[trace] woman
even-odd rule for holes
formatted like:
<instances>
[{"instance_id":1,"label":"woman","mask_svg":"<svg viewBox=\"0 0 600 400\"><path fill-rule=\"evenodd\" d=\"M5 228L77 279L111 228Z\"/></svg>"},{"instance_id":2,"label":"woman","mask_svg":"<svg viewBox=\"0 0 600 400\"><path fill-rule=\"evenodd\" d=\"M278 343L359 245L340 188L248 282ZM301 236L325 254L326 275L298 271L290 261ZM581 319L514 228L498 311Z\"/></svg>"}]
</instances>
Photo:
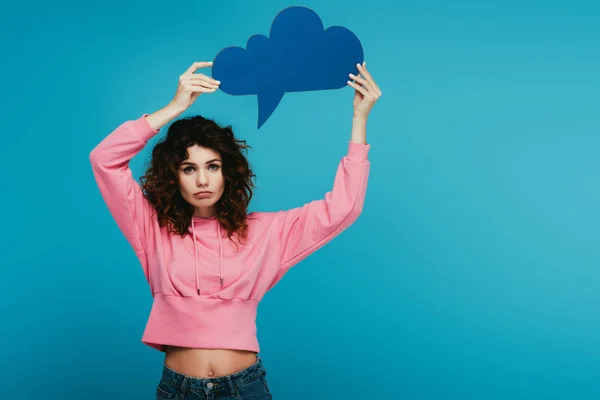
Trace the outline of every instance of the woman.
<instances>
[{"instance_id":1,"label":"woman","mask_svg":"<svg viewBox=\"0 0 600 400\"><path fill-rule=\"evenodd\" d=\"M257 306L264 294L277 283L290 268L328 242L354 222L362 210L370 167L367 155L370 146L366 141L366 124L369 113L381 92L364 65L357 64L358 75L349 74L348 85L355 89L352 131L347 153L340 161L332 190L321 199L290 210L273 212L246 212L252 193L252 172L242 152L247 148L244 141L236 139L230 127L220 127L215 122L199 116L182 118L172 122L165 139L153 148L151 165L139 184L132 178L129 162L161 128L176 118L192 105L201 94L215 92L221 83L195 70L210 66L212 62L200 62L192 65L180 78L175 96L166 107L121 124L91 152L90 159L97 184L110 212L139 259L153 296L153 304L142 340L147 345L165 353L162 375L156 391L156 399L225 399L271 399L259 350L255 326Z\"/></svg>"}]
</instances>

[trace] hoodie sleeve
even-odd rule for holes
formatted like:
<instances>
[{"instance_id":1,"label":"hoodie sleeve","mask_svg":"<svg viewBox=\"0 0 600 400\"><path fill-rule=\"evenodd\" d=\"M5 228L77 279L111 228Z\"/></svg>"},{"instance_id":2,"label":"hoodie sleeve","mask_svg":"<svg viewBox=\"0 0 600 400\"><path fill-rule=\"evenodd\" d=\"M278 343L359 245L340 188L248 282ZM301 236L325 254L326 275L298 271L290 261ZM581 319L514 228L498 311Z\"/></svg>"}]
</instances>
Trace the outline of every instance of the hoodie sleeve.
<instances>
[{"instance_id":1,"label":"hoodie sleeve","mask_svg":"<svg viewBox=\"0 0 600 400\"><path fill-rule=\"evenodd\" d=\"M280 266L276 275L271 283L271 287L293 266L320 248L355 222L359 216L363 208L370 169L370 163L368 159L370 144L361 144L349 142L347 154L341 159L336 173L332 190L326 193L323 199L315 200L302 206L288 210L279 212L276 218L280 226L278 230L280 247Z\"/></svg>"},{"instance_id":2,"label":"hoodie sleeve","mask_svg":"<svg viewBox=\"0 0 600 400\"><path fill-rule=\"evenodd\" d=\"M144 244L149 236L151 227L150 218L154 209L143 196L140 185L133 178L129 163L132 158L144 147L148 140L159 132L150 126L145 118L146 114L139 118L122 123L93 149L89 155L93 173L101 194L110 212L118 226L138 256L144 253ZM143 272L147 275L147 270Z\"/></svg>"}]
</instances>

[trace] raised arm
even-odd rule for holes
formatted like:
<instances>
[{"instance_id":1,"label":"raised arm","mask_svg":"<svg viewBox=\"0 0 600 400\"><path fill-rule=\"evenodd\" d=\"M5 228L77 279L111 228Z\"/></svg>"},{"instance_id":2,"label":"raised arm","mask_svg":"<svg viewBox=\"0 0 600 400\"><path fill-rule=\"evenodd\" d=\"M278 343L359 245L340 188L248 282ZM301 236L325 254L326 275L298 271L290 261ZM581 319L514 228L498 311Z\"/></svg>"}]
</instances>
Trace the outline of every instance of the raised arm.
<instances>
[{"instance_id":1,"label":"raised arm","mask_svg":"<svg viewBox=\"0 0 600 400\"><path fill-rule=\"evenodd\" d=\"M141 151L149 139L160 131L148 122L149 115L145 114L136 119L124 122L115 129L94 148L89 155L93 173L101 195L116 223L138 256L144 252L145 237L149 234L152 207L143 196L140 185L133 178L129 163L132 158Z\"/></svg>"},{"instance_id":2,"label":"raised arm","mask_svg":"<svg viewBox=\"0 0 600 400\"><path fill-rule=\"evenodd\" d=\"M361 213L363 208L370 168L368 157L369 145L350 142L348 146L348 152L339 162L332 190L326 193L322 199L313 201L299 207L284 211L280 211L277 217L280 247L281 273L285 271L324 245L355 222Z\"/></svg>"},{"instance_id":3,"label":"raised arm","mask_svg":"<svg viewBox=\"0 0 600 400\"><path fill-rule=\"evenodd\" d=\"M211 65L211 63L194 63L180 78L176 95L168 105L150 114L145 114L134 120L126 121L120 125L97 145L91 152L89 156L94 176L101 194L111 214L122 232L138 256L145 252L147 240L152 234L151 230L153 225L150 221L154 211L151 205L144 197L140 186L133 178L129 165L130 161L162 127L185 111L197 98L202 93L215 91L219 84L212 84L211 79L201 74L193 74L196 69Z\"/></svg>"},{"instance_id":4,"label":"raised arm","mask_svg":"<svg viewBox=\"0 0 600 400\"><path fill-rule=\"evenodd\" d=\"M324 245L355 222L363 209L370 169L368 154L370 147L366 139L366 127L368 115L373 105L381 95L381 91L364 65L357 65L360 75L349 74L354 82L348 81L349 86L355 88L353 121L351 138L346 154L339 163L332 190L325 194L324 198L293 209L279 212L275 220L279 225L276 231L279 235L280 251L280 269L271 283L271 287L293 266Z\"/></svg>"}]
</instances>

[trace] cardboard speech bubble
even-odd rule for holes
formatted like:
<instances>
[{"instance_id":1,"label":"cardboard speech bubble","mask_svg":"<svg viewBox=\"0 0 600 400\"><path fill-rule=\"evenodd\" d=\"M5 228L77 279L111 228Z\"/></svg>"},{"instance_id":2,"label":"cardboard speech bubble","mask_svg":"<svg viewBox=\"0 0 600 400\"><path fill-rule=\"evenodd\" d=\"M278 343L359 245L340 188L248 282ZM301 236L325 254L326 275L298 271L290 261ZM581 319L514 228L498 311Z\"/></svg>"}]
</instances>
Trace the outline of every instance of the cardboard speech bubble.
<instances>
[{"instance_id":1,"label":"cardboard speech bubble","mask_svg":"<svg viewBox=\"0 0 600 400\"><path fill-rule=\"evenodd\" d=\"M221 82L219 89L231 95L256 95L258 100L258 129L262 126L276 109L285 93L337 89L346 87L349 73L356 73L356 65L364 61L364 53L360 40L349 30L340 26L332 26L325 29L320 17L312 10L306 7L295 6L284 9L278 13L272 24L269 37L257 33L249 38L245 49L241 47L227 47L221 50L214 59L212 69L212 77Z\"/></svg>"}]
</instances>

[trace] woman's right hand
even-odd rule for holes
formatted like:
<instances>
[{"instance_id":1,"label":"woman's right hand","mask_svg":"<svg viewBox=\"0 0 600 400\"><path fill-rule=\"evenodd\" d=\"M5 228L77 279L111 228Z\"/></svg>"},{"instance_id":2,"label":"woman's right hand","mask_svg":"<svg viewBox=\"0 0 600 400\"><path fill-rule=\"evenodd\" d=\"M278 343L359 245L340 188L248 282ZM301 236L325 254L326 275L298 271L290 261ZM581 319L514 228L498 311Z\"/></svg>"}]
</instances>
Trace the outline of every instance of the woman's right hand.
<instances>
[{"instance_id":1,"label":"woman's right hand","mask_svg":"<svg viewBox=\"0 0 600 400\"><path fill-rule=\"evenodd\" d=\"M180 76L177 91L171 102L173 106L183 111L190 107L202 93L211 93L216 91L220 85L220 81L215 80L203 74L196 74L195 71L200 68L212 66L213 62L194 62L185 73Z\"/></svg>"}]
</instances>

